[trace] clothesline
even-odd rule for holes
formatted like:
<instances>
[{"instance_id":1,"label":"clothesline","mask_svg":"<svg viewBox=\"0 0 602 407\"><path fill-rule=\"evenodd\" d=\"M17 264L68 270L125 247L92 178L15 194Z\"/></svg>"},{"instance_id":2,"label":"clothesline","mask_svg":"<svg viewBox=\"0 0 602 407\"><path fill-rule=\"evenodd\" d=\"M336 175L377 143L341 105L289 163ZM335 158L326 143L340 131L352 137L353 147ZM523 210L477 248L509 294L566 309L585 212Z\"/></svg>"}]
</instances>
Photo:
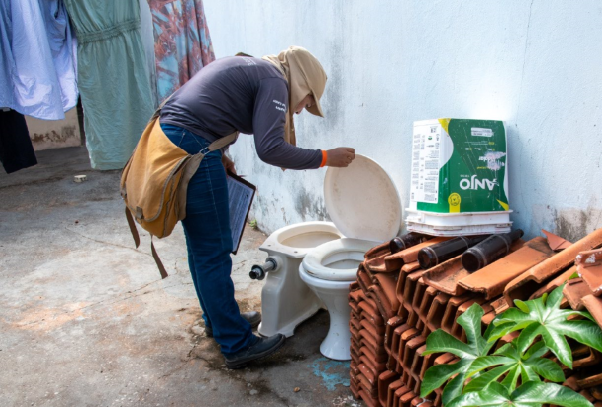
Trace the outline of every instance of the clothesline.
<instances>
[{"instance_id":1,"label":"clothesline","mask_svg":"<svg viewBox=\"0 0 602 407\"><path fill-rule=\"evenodd\" d=\"M21 114L48 120L64 119L64 113L76 105L79 93L83 105L86 140L92 167L98 169L118 169L123 167L136 145L147 121L157 104L180 87L204 66L215 58L201 0L177 0L168 2L157 0L77 0L5 0L0 11L0 40L2 59L0 66L0 107L7 107ZM0 139L6 133L7 129L0 129Z\"/></svg>"}]
</instances>

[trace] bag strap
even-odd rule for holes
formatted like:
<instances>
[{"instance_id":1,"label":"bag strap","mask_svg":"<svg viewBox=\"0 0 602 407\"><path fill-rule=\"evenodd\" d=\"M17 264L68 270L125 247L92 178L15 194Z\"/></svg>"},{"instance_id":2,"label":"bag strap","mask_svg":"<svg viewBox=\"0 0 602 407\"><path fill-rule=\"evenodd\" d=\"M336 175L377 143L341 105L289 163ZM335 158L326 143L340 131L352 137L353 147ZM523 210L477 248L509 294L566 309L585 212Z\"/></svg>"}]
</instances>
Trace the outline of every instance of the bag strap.
<instances>
[{"instance_id":1,"label":"bag strap","mask_svg":"<svg viewBox=\"0 0 602 407\"><path fill-rule=\"evenodd\" d=\"M169 276L168 275L165 268L156 251L153 242L153 237L151 234L151 253L154 260L160 272L162 280Z\"/></svg>"},{"instance_id":2,"label":"bag strap","mask_svg":"<svg viewBox=\"0 0 602 407\"><path fill-rule=\"evenodd\" d=\"M175 92L174 92L163 101L157 108L154 112L149 121L149 123L156 119L158 119L161 113L161 111L164 106L171 98Z\"/></svg>"},{"instance_id":3,"label":"bag strap","mask_svg":"<svg viewBox=\"0 0 602 407\"><path fill-rule=\"evenodd\" d=\"M136 248L139 248L140 244L140 237L133 217L129 209L126 204L125 208L125 212L127 220L130 230L135 242Z\"/></svg>"},{"instance_id":4,"label":"bag strap","mask_svg":"<svg viewBox=\"0 0 602 407\"><path fill-rule=\"evenodd\" d=\"M237 139L239 135L238 131L235 132L227 136L217 140L210 144L206 149L208 151L213 151L221 149L226 147L234 143ZM204 154L206 154L205 149L204 149L200 152Z\"/></svg>"},{"instance_id":5,"label":"bag strap","mask_svg":"<svg viewBox=\"0 0 602 407\"><path fill-rule=\"evenodd\" d=\"M227 136L217 140L209 145L206 150L208 151L212 151L224 148L234 143L237 139L239 135L239 131L237 131ZM150 118L149 123L156 119L160 118L161 111L164 106L171 98L175 92L174 92L161 103ZM201 152L206 156L205 148Z\"/></svg>"},{"instance_id":6,"label":"bag strap","mask_svg":"<svg viewBox=\"0 0 602 407\"><path fill-rule=\"evenodd\" d=\"M125 210L126 216L130 230L135 242L137 249L140 245L140 236L136 226L135 222L131 213L127 206L126 206ZM159 270L162 279L166 278L168 275L164 266L155 249L153 242L153 237L151 234L151 254Z\"/></svg>"}]
</instances>

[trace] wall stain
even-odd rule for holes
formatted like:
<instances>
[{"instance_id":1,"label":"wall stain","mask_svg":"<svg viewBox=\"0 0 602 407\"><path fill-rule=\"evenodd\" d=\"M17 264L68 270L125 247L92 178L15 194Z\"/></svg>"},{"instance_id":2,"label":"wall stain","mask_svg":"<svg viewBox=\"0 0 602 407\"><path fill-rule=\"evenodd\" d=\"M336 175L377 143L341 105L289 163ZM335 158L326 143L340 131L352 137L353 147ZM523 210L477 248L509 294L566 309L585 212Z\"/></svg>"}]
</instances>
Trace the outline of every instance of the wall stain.
<instances>
[{"instance_id":1,"label":"wall stain","mask_svg":"<svg viewBox=\"0 0 602 407\"><path fill-rule=\"evenodd\" d=\"M31 136L32 141L34 144L45 143L65 143L68 139L77 137L75 133L76 127L74 126L62 126L60 134L53 130L49 132L43 133L34 133Z\"/></svg>"},{"instance_id":2,"label":"wall stain","mask_svg":"<svg viewBox=\"0 0 602 407\"><path fill-rule=\"evenodd\" d=\"M566 210L559 213L556 209L554 212L555 227L556 225L555 234L556 234L572 242L576 242L587 235L590 229L588 224L592 214L588 211L574 209L576 210Z\"/></svg>"},{"instance_id":3,"label":"wall stain","mask_svg":"<svg viewBox=\"0 0 602 407\"><path fill-rule=\"evenodd\" d=\"M303 221L321 221L330 220L324 204L323 198L310 194L302 185L298 190L295 202L295 211L302 217Z\"/></svg>"}]
</instances>

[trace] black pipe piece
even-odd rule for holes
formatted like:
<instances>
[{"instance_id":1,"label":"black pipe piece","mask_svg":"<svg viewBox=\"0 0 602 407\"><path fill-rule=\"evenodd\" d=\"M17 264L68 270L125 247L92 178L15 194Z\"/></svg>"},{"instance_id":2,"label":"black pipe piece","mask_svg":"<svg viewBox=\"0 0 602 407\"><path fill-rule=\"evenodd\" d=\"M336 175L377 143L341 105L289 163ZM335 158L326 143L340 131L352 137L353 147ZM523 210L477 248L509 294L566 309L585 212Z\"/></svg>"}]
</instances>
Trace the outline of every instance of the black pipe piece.
<instances>
[{"instance_id":1,"label":"black pipe piece","mask_svg":"<svg viewBox=\"0 0 602 407\"><path fill-rule=\"evenodd\" d=\"M505 256L509 253L512 243L521 238L524 233L522 230L518 229L506 234L499 234L493 235L463 253L462 258L462 262L463 268L472 273Z\"/></svg>"},{"instance_id":2,"label":"black pipe piece","mask_svg":"<svg viewBox=\"0 0 602 407\"><path fill-rule=\"evenodd\" d=\"M420 250L418 254L418 260L421 268L428 269L447 260L460 255L468 249L488 238L491 235L481 235L475 236L457 237L453 239L426 247Z\"/></svg>"},{"instance_id":3,"label":"black pipe piece","mask_svg":"<svg viewBox=\"0 0 602 407\"><path fill-rule=\"evenodd\" d=\"M394 254L407 249L411 247L415 246L428 240L430 238L421 234L411 232L402 236L393 238L390 242L389 246L390 248L390 253Z\"/></svg>"}]
</instances>

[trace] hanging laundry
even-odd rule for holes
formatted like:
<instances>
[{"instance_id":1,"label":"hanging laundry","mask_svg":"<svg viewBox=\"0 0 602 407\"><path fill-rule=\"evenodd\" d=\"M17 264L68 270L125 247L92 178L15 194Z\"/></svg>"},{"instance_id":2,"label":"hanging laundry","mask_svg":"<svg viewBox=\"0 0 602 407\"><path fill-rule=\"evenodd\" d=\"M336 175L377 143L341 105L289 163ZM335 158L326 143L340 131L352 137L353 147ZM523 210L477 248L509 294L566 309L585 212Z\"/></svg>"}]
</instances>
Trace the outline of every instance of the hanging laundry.
<instances>
[{"instance_id":1,"label":"hanging laundry","mask_svg":"<svg viewBox=\"0 0 602 407\"><path fill-rule=\"evenodd\" d=\"M150 80L140 33L140 9L138 0L64 0L78 39L78 82L84 113L84 126L86 134L86 144L89 151L92 167L103 170L123 168L135 147L146 124L153 112L153 104Z\"/></svg>"},{"instance_id":2,"label":"hanging laundry","mask_svg":"<svg viewBox=\"0 0 602 407\"><path fill-rule=\"evenodd\" d=\"M3 165L6 172L11 173L37 164L33 146L26 123L24 115L11 109L0 109L0 161Z\"/></svg>"},{"instance_id":3,"label":"hanging laundry","mask_svg":"<svg viewBox=\"0 0 602 407\"><path fill-rule=\"evenodd\" d=\"M74 107L77 103L76 42L73 36L63 0L1 0L0 17L0 107L9 107L21 113L41 119L52 120L64 119L64 112Z\"/></svg>"},{"instance_id":4,"label":"hanging laundry","mask_svg":"<svg viewBox=\"0 0 602 407\"><path fill-rule=\"evenodd\" d=\"M154 30L157 86L158 101L163 101L186 82L204 66L215 60L214 54L208 27L206 22L202 0L148 0L153 18L153 26Z\"/></svg>"},{"instance_id":5,"label":"hanging laundry","mask_svg":"<svg viewBox=\"0 0 602 407\"><path fill-rule=\"evenodd\" d=\"M65 112L76 106L78 100L77 77L77 42L75 37L72 32L66 8L63 0L38 0L43 13L47 36L52 58L59 83L61 91L63 109Z\"/></svg>"}]
</instances>

